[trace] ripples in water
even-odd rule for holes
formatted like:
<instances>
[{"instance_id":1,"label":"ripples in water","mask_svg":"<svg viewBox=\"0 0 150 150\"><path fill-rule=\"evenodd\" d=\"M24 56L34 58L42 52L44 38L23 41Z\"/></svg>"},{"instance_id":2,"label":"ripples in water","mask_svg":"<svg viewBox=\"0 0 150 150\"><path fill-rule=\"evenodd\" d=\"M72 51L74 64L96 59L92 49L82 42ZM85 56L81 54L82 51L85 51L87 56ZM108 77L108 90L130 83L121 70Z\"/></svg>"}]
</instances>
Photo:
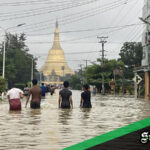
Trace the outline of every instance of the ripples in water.
<instances>
[{"instance_id":1,"label":"ripples in water","mask_svg":"<svg viewBox=\"0 0 150 150\"><path fill-rule=\"evenodd\" d=\"M58 109L58 90L53 96L47 95L45 99L42 100L41 109L37 110L31 110L30 108L24 109L25 100L22 101L22 105L23 109L21 112L9 112L8 110L9 108L7 100L0 102L0 129L1 133L0 140L0 150L21 150L19 149L28 150L59 150L63 148L82 141L96 136L118 128L136 121L149 117L150 111L150 105L149 101L141 100L143 99L135 100L134 98L126 97L127 98L121 97L108 96L102 97L104 96L98 95L92 96L92 101L93 109L79 109L80 95L80 91L73 91L74 110L70 110Z\"/></svg>"}]
</instances>

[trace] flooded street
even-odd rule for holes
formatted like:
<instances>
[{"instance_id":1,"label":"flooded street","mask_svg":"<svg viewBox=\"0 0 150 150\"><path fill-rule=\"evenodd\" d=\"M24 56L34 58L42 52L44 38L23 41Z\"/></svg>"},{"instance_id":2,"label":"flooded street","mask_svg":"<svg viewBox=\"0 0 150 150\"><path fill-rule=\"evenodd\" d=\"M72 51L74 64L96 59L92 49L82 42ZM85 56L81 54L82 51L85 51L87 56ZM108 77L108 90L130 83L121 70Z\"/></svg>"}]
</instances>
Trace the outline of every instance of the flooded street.
<instances>
[{"instance_id":1,"label":"flooded street","mask_svg":"<svg viewBox=\"0 0 150 150\"><path fill-rule=\"evenodd\" d=\"M81 91L73 91L73 96L74 110L66 110L58 109L58 91L57 91L53 96L47 95L45 100L42 100L41 109L39 110L31 110L28 105L27 109L24 108L25 100L22 101L22 106L23 110L19 113L14 112L10 114L8 103L7 101L0 101L0 150L57 150L64 148L85 140L107 132L129 124L136 121L143 119L150 116L150 102L140 99L136 100L133 98L128 98L107 96L103 97L100 95L92 96L92 101L93 109L80 109L79 107L80 97Z\"/></svg>"}]
</instances>

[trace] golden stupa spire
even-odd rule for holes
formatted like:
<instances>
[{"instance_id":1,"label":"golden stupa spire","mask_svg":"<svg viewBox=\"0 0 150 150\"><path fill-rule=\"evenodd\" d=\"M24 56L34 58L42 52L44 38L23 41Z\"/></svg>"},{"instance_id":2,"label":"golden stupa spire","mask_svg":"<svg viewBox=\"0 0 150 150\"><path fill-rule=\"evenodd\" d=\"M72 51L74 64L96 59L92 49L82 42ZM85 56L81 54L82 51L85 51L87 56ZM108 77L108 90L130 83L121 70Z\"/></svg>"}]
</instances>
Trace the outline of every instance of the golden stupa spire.
<instances>
[{"instance_id":1,"label":"golden stupa spire","mask_svg":"<svg viewBox=\"0 0 150 150\"><path fill-rule=\"evenodd\" d=\"M48 53L47 59L45 63L41 68L39 71L42 72L45 78L45 82L53 84L55 83L58 84L62 83L62 79L60 78L67 76L65 75L70 75L74 74L74 73L68 65L66 60L65 57L64 52L60 45L59 37L58 22L57 20L55 26L54 39L53 44L51 49L49 51L49 55Z\"/></svg>"},{"instance_id":2,"label":"golden stupa spire","mask_svg":"<svg viewBox=\"0 0 150 150\"><path fill-rule=\"evenodd\" d=\"M56 19L55 31L54 34L54 39L52 49L58 50L56 49L62 49L60 45L59 36L58 22Z\"/></svg>"}]
</instances>

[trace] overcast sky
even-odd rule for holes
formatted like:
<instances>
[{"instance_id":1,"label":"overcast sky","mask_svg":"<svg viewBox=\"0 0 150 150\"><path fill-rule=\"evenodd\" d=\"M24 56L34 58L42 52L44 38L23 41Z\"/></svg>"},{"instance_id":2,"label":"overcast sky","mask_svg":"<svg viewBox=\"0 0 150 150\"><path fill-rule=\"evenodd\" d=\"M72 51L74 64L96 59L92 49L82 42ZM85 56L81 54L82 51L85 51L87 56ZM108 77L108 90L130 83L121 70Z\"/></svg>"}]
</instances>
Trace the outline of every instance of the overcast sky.
<instances>
[{"instance_id":1,"label":"overcast sky","mask_svg":"<svg viewBox=\"0 0 150 150\"><path fill-rule=\"evenodd\" d=\"M105 45L106 53L106 58L111 59L117 59L119 56L119 52L123 42L130 41L141 41L143 26L138 18L142 16L143 0L6 0L0 0L0 26L6 29L11 27L15 28L8 29L9 32L14 33L20 33L24 32L27 36L27 44L30 49L30 53L36 57L41 56L38 60L38 69L42 66L46 60L48 52L52 45L53 38L53 34L55 27L55 22L57 18L59 25L61 46L66 54L65 55L69 65L73 70L79 69L79 64L85 64L85 59L89 60L88 64L90 65L90 61L95 61L100 55L101 46L98 42L97 36L108 36L108 41ZM18 28L13 27L22 23L25 23L25 25ZM3 32L1 32L0 40L3 41ZM92 52L90 53L79 53L77 52ZM71 53L77 53L75 54L69 54Z\"/></svg>"}]
</instances>

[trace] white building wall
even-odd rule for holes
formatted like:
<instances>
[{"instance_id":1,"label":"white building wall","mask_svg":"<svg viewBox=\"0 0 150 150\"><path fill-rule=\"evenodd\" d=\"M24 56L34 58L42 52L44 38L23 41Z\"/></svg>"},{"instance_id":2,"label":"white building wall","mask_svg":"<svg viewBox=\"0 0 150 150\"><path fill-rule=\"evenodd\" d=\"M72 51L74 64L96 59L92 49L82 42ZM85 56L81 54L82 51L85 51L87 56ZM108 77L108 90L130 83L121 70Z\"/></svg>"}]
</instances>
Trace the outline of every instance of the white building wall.
<instances>
[{"instance_id":1,"label":"white building wall","mask_svg":"<svg viewBox=\"0 0 150 150\"><path fill-rule=\"evenodd\" d=\"M150 44L149 46L150 42L150 25L146 24L144 26L144 30L142 40L143 49L143 53L142 66L146 66L150 64ZM149 23L150 21L150 0L144 0L143 15L142 17L143 19L148 21Z\"/></svg>"}]
</instances>

